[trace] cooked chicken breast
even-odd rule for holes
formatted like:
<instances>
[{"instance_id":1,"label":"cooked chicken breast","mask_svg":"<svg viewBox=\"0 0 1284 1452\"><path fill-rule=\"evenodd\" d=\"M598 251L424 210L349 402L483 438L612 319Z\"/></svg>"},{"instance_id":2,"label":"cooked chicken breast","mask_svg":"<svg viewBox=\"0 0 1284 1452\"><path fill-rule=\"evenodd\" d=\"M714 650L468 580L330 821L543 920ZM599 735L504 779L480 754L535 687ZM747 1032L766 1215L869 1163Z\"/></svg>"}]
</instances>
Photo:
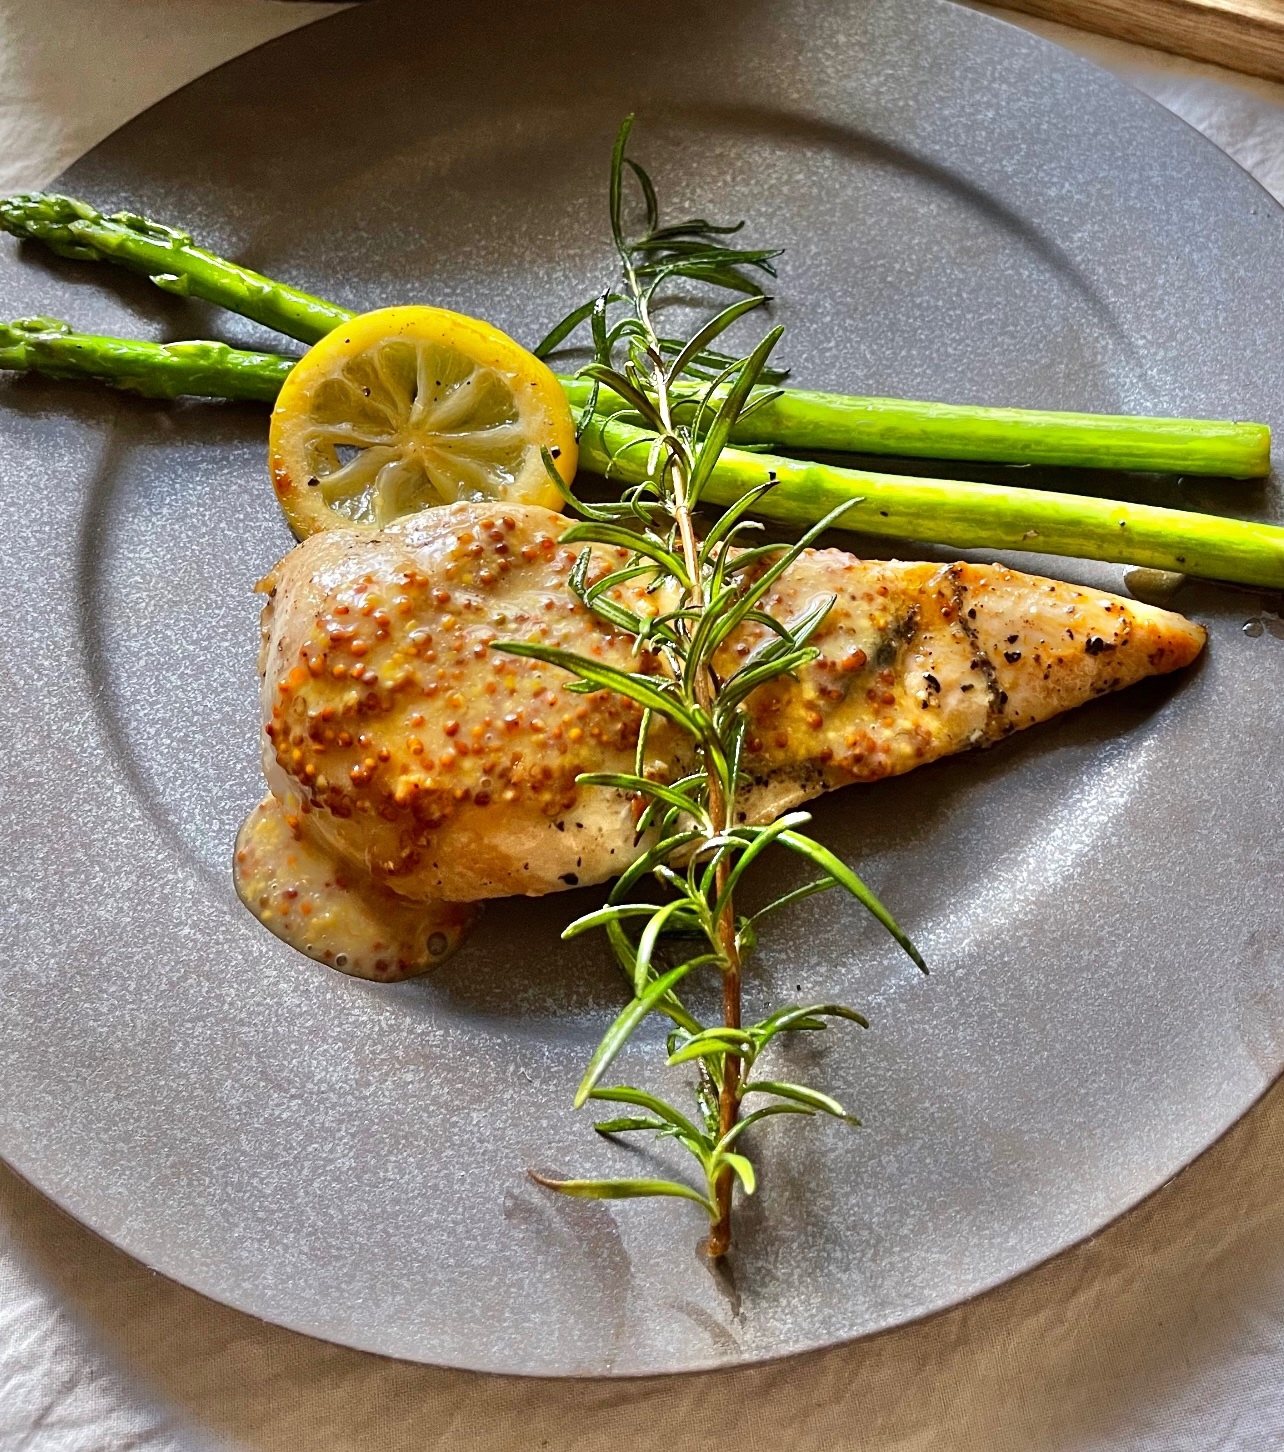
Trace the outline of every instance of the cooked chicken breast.
<instances>
[{"instance_id":1,"label":"cooked chicken breast","mask_svg":"<svg viewBox=\"0 0 1284 1452\"><path fill-rule=\"evenodd\" d=\"M312 535L288 555L266 581L262 660L265 775L293 835L402 898L460 903L513 894L541 894L616 876L635 854L635 803L623 794L575 785L579 772L632 770L639 724L638 708L618 695L568 693L565 671L492 648L505 639L534 640L583 652L629 669L661 670L658 659L631 654L631 641L585 611L565 584L579 550L558 543L568 520L548 510L463 504L419 513L385 529L355 528ZM764 600L766 610L788 622L831 594L837 601L813 642L822 654L794 680L775 681L751 697L745 766L755 783L740 805L746 819L766 818L831 788L897 774L954 752L983 746L1106 692L1190 663L1205 643L1202 627L1155 607L996 566L865 561L835 549L804 554ZM648 768L661 776L679 774L691 764L687 741L667 727L650 733ZM718 667L727 675L756 642L762 627L750 626L729 641ZM397 951L381 966L380 977L420 968ZM657 608L640 590L619 595L635 611ZM616 562L612 551L597 548L593 565L602 572Z\"/></svg>"}]
</instances>

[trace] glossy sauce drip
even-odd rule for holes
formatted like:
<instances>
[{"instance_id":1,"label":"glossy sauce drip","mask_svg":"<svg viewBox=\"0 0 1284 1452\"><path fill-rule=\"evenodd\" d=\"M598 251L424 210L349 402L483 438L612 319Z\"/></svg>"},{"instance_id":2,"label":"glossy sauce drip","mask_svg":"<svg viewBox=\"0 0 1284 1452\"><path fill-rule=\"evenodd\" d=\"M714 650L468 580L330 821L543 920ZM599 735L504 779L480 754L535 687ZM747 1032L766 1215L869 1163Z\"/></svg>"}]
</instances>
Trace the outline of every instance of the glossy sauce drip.
<instances>
[{"instance_id":1,"label":"glossy sauce drip","mask_svg":"<svg viewBox=\"0 0 1284 1452\"><path fill-rule=\"evenodd\" d=\"M253 809L238 833L234 864L234 884L243 903L271 932L307 956L352 975L387 982L422 974L442 962L463 943L480 913L479 905L410 901L347 867L298 832L295 821L274 795L269 794Z\"/></svg>"}]
</instances>

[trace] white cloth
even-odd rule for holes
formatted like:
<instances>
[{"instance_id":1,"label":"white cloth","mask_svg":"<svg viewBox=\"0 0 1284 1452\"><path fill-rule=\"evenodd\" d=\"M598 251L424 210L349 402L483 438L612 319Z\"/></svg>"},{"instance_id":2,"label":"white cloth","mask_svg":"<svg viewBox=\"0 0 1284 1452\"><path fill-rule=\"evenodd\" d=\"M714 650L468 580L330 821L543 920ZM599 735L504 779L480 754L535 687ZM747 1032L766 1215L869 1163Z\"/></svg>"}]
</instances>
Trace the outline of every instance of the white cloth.
<instances>
[{"instance_id":1,"label":"white cloth","mask_svg":"<svg viewBox=\"0 0 1284 1452\"><path fill-rule=\"evenodd\" d=\"M524 1381L433 1370L343 1350L259 1323L166 1281L100 1241L0 1167L0 1452L167 1452L171 1449L270 1449L274 1452L424 1452L430 1448L695 1449L733 1441L742 1452L1098 1452L1261 1452L1284 1445L1284 1089L1270 1095L1219 1146L1123 1222L1024 1279L940 1318L872 1341L745 1372L623 1383ZM248 0L0 0L0 189L40 185L88 146L170 88L260 41L336 7ZM1140 85L1217 141L1284 198L1284 88L1035 22L1028 22Z\"/></svg>"}]
</instances>

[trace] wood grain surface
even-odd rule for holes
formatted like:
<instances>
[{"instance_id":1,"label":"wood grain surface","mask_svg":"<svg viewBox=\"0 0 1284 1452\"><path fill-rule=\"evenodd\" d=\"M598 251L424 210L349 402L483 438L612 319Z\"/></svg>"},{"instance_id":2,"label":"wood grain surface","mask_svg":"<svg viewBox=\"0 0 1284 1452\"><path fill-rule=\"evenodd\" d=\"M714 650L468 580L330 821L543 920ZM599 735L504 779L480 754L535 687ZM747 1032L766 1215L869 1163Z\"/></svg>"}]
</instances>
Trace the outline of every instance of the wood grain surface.
<instances>
[{"instance_id":1,"label":"wood grain surface","mask_svg":"<svg viewBox=\"0 0 1284 1452\"><path fill-rule=\"evenodd\" d=\"M1008 8L1139 43L1273 80L1284 80L1284 0L1002 0Z\"/></svg>"}]
</instances>

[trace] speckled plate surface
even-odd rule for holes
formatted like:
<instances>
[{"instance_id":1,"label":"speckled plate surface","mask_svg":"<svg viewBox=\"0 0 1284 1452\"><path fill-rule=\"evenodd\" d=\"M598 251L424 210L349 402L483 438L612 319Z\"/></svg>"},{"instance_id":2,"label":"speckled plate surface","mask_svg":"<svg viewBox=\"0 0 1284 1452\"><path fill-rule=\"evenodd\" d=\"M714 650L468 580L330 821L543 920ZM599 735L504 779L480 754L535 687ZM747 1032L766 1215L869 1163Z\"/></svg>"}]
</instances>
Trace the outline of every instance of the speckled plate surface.
<instances>
[{"instance_id":1,"label":"speckled plate surface","mask_svg":"<svg viewBox=\"0 0 1284 1452\"><path fill-rule=\"evenodd\" d=\"M644 1158L597 1142L569 1102L587 1052L620 999L615 973L596 944L560 945L556 929L593 895L497 905L470 946L434 977L389 988L348 980L294 955L239 908L227 870L235 827L257 795L254 582L289 544L264 474L265 413L247 406L147 404L83 387L10 379L0 386L3 599L0 786L5 951L0 963L0 1152L78 1217L149 1264L223 1301L307 1332L406 1358L507 1372L598 1375L687 1370L797 1352L899 1324L996 1285L1101 1227L1180 1168L1246 1110L1284 1063L1284 917L1278 844L1284 773L1276 726L1284 640L1241 627L1276 604L1242 592L1190 586L1176 603L1212 628L1208 655L1196 671L1101 702L985 754L834 796L818 808L819 833L864 869L929 955L934 976L922 981L850 904L805 903L766 946L749 1000L837 993L867 1009L874 1026L795 1047L805 1073L856 1107L867 1127L763 1128L761 1192L744 1210L732 1277L716 1279L698 1258L699 1218L689 1205L567 1203L530 1184L524 1169L631 1172ZM1278 345L1284 334L1284 214L1224 156L1150 101L1040 40L936 0L439 6L385 0L291 35L198 81L107 140L66 175L64 189L188 226L217 248L355 307L428 300L488 316L527 342L605 274L604 162L621 113L639 111L638 145L674 206L748 215L750 235L787 246L779 293L795 377L810 386L1032 405L1257 417L1284 425ZM120 274L5 245L0 260L4 313L62 315L91 330L268 342L266 334ZM1279 518L1275 485L1167 484L1187 504ZM1068 576L1118 586L1121 571L1067 565ZM641 1045L626 1071L654 1072L654 1045Z\"/></svg>"}]
</instances>

